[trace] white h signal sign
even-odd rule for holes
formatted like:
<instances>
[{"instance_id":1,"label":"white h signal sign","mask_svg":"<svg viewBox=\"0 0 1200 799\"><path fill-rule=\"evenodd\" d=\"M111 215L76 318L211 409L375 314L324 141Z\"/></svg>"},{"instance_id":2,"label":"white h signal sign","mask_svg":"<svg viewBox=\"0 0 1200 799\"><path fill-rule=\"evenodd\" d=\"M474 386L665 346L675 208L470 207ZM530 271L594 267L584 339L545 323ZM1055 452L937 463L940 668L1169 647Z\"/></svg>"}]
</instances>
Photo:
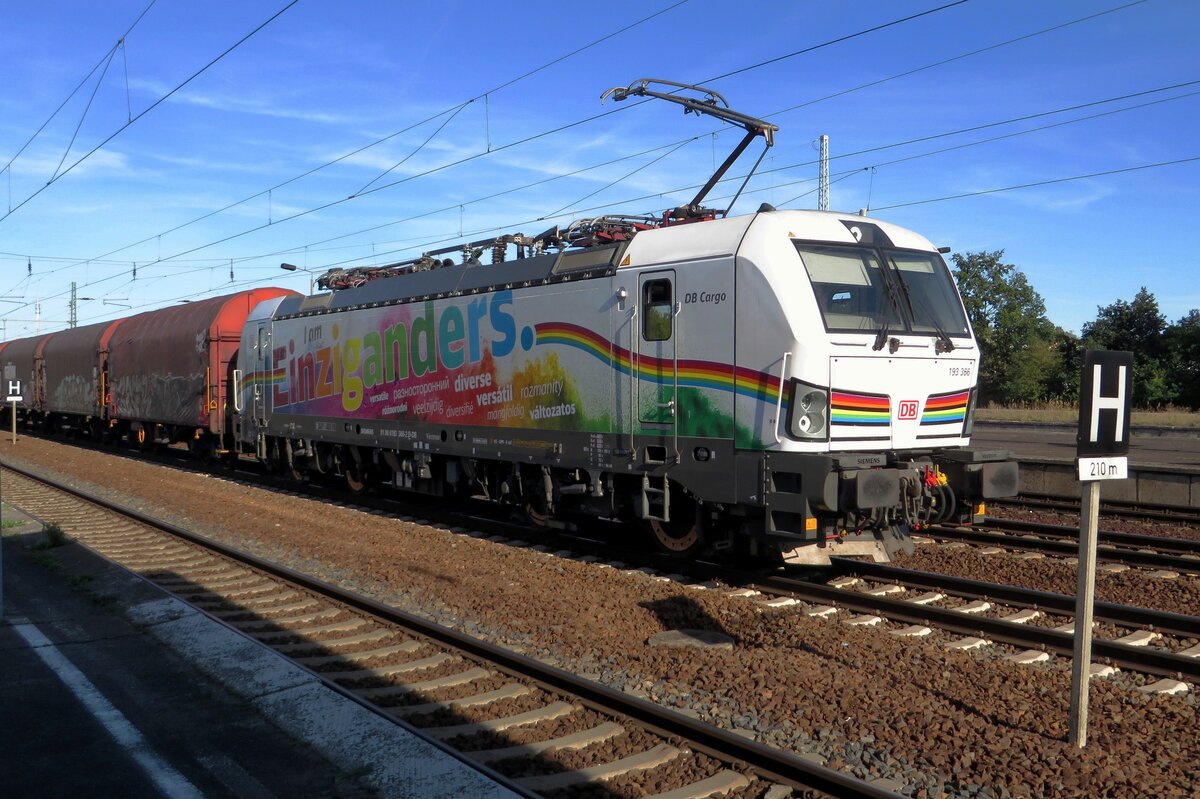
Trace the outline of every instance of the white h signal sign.
<instances>
[{"instance_id":1,"label":"white h signal sign","mask_svg":"<svg viewBox=\"0 0 1200 799\"><path fill-rule=\"evenodd\" d=\"M1095 363L1092 370L1092 389L1089 442L1099 442L1100 410L1114 410L1115 415L1113 442L1127 441L1126 415L1129 403L1126 397L1126 379L1127 367L1123 364L1117 367L1116 396L1106 396L1102 394L1102 364Z\"/></svg>"},{"instance_id":2,"label":"white h signal sign","mask_svg":"<svg viewBox=\"0 0 1200 799\"><path fill-rule=\"evenodd\" d=\"M1132 379L1133 356L1131 352L1087 350L1084 355L1084 364L1081 374L1079 423L1077 438L1077 456L1081 458L1100 456L1115 456L1127 454L1129 447L1129 426Z\"/></svg>"}]
</instances>

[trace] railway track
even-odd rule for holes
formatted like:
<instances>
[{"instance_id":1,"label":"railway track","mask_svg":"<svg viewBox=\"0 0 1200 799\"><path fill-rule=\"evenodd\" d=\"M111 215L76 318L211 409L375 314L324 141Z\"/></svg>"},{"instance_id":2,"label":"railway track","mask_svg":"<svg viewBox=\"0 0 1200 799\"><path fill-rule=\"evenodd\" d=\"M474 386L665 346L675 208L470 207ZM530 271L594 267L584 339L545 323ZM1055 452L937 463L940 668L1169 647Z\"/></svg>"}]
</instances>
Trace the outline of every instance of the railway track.
<instances>
[{"instance_id":1,"label":"railway track","mask_svg":"<svg viewBox=\"0 0 1200 799\"><path fill-rule=\"evenodd\" d=\"M1139 520L1164 521L1172 523L1193 524L1200 521L1200 508L1109 500L1101 500L1100 515ZM989 499L989 504L996 507L1006 507L1036 509L1080 513L1080 502L1078 497L1051 495L1027 494L1023 493L1016 498Z\"/></svg>"},{"instance_id":2,"label":"railway track","mask_svg":"<svg viewBox=\"0 0 1200 799\"><path fill-rule=\"evenodd\" d=\"M1185 557L1200 558L1200 538L1190 539L1159 536L1108 530L1098 530L1098 543L1111 546ZM1011 533L1035 535L1052 539L1078 542L1078 527L1021 520L1015 520L992 517L985 517L982 527Z\"/></svg>"},{"instance_id":3,"label":"railway track","mask_svg":"<svg viewBox=\"0 0 1200 799\"><path fill-rule=\"evenodd\" d=\"M150 516L13 467L5 467L5 499L35 517L57 522L69 536L317 674L330 687L483 768L524 795L541 795L606 781L626 794L681 799L723 795L758 798L778 784L817 795L845 797L895 797L889 791L611 689L203 537Z\"/></svg>"},{"instance_id":4,"label":"railway track","mask_svg":"<svg viewBox=\"0 0 1200 799\"><path fill-rule=\"evenodd\" d=\"M533 543L557 549L567 544L571 555L607 560L618 559L688 582L718 581L762 594L765 602L781 605L797 602L808 606L804 612L853 611L859 623L874 624L872 618L886 619L916 628L934 628L980 641L1070 657L1072 650L1073 596L891 567L850 559L835 559L842 576L859 576L863 582L836 587L794 577L702 563L686 563L650 552L636 552L586 536L564 538L560 531L532 528L491 516L446 509L421 497L398 499L373 495L357 499L367 507L393 515L418 514L453 528L465 525L505 542ZM1097 603L1096 622L1101 625L1094 656L1123 670L1200 683L1200 663L1187 639L1200 637L1200 618L1109 603ZM934 532L947 539L1068 556L1076 554L1077 542L1069 540L1071 528L989 519L1010 533L1004 534L937 528ZM304 495L343 503L347 501L345 490L265 475L248 463L237 474L216 467L214 474L283 493ZM1200 561L1168 554L1102 546L1099 559L1191 573L1200 572ZM186 463L170 452L152 459L170 466L189 468ZM1161 539L1171 551L1191 552L1190 541ZM1111 532L1112 543L1160 539ZM1051 541L1018 537L1011 532L1053 532ZM921 589L917 596L907 591Z\"/></svg>"},{"instance_id":5,"label":"railway track","mask_svg":"<svg viewBox=\"0 0 1200 799\"><path fill-rule=\"evenodd\" d=\"M702 562L685 562L652 552L641 552L583 535L566 539L560 532L534 528L479 515L465 519L462 513L429 506L421 513L448 525L467 525L488 532L497 543L523 546L533 543L548 547L570 546L559 554L601 561L619 561L651 572L658 579L670 579L693 586L718 583L736 587L735 593L759 597L767 607L784 607L803 602L805 614L839 615L845 622L873 625L884 619L918 628L931 627L975 640L1009 645L1028 655L1030 650L1068 657L1072 656L1074 596L911 570L853 559L834 558L840 576L859 576L859 583L833 580L831 585L794 576ZM1200 646L1187 642L1200 636L1200 617L1110 603L1097 603L1095 620L1098 625L1094 656L1118 669L1200 684ZM413 512L409 504L387 499L373 501L371 505L393 512ZM852 611L859 616L851 618L841 611Z\"/></svg>"},{"instance_id":6,"label":"railway track","mask_svg":"<svg viewBox=\"0 0 1200 799\"><path fill-rule=\"evenodd\" d=\"M989 547L1063 557L1075 557L1078 553L1078 529L1065 526L991 520L985 524L993 530L934 526L922 531L921 535L935 540L960 542ZM1100 532L1097 553L1097 562L1121 564L1132 567L1163 570L1185 574L1200 574L1200 542L1129 534Z\"/></svg>"}]
</instances>

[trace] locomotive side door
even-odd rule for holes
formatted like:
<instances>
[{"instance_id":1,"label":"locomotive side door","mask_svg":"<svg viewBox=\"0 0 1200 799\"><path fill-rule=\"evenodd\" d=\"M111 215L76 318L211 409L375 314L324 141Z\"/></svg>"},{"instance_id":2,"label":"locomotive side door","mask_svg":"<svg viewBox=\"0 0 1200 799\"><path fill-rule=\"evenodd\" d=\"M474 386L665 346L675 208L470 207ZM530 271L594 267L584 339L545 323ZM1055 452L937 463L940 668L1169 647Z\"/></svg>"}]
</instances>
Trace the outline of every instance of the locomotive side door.
<instances>
[{"instance_id":1,"label":"locomotive side door","mask_svg":"<svg viewBox=\"0 0 1200 799\"><path fill-rule=\"evenodd\" d=\"M260 432L266 427L267 405L267 393L272 382L263 378L272 374L271 344L270 327L271 321L267 319L257 323L255 355L255 368L258 378L253 382L252 397L252 417Z\"/></svg>"},{"instance_id":2,"label":"locomotive side door","mask_svg":"<svg viewBox=\"0 0 1200 799\"><path fill-rule=\"evenodd\" d=\"M678 308L675 270L658 270L639 275L637 328L632 337L635 343L632 370L637 394L635 428L644 451L643 462L673 462L677 460L678 438L678 416L677 399L678 377L677 343L678 335Z\"/></svg>"}]
</instances>

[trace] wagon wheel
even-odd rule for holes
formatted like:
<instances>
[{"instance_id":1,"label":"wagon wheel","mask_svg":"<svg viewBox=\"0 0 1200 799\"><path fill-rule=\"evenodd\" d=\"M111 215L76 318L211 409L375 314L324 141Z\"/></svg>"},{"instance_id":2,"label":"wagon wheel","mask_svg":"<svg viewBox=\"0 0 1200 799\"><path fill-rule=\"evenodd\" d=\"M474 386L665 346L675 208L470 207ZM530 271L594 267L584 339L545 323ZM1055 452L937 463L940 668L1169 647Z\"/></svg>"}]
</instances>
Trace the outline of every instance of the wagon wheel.
<instances>
[{"instance_id":1,"label":"wagon wheel","mask_svg":"<svg viewBox=\"0 0 1200 799\"><path fill-rule=\"evenodd\" d=\"M149 432L146 425L142 425L132 432L132 436L137 449L148 452L156 449L155 438L152 429Z\"/></svg>"},{"instance_id":2,"label":"wagon wheel","mask_svg":"<svg viewBox=\"0 0 1200 799\"><path fill-rule=\"evenodd\" d=\"M195 457L206 462L210 462L215 458L216 450L214 442L207 438L193 438L188 440L187 447L190 453Z\"/></svg>"},{"instance_id":3,"label":"wagon wheel","mask_svg":"<svg viewBox=\"0 0 1200 799\"><path fill-rule=\"evenodd\" d=\"M701 526L701 516L698 503L687 494L673 492L670 517L669 521L650 519L643 522L656 549L671 557L683 559L696 556L708 545Z\"/></svg>"}]
</instances>

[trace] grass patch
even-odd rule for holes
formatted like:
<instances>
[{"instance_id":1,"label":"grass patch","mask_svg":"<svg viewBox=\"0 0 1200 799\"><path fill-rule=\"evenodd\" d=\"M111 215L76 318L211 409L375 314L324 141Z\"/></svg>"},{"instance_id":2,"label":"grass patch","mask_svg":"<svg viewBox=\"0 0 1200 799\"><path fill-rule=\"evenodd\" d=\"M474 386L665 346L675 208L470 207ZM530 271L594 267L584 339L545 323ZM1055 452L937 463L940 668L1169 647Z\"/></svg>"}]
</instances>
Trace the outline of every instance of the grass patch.
<instances>
[{"instance_id":1,"label":"grass patch","mask_svg":"<svg viewBox=\"0 0 1200 799\"><path fill-rule=\"evenodd\" d=\"M36 563L49 571L56 572L63 570L62 564L54 554L44 551L34 551L30 558Z\"/></svg>"},{"instance_id":2,"label":"grass patch","mask_svg":"<svg viewBox=\"0 0 1200 799\"><path fill-rule=\"evenodd\" d=\"M0 524L0 529L11 529L25 525L27 522L24 520L13 520L3 520Z\"/></svg>"},{"instance_id":3,"label":"grass patch","mask_svg":"<svg viewBox=\"0 0 1200 799\"><path fill-rule=\"evenodd\" d=\"M68 584L73 588L81 590L86 590L90 584L94 579L93 575L81 574L77 574L68 578Z\"/></svg>"},{"instance_id":4,"label":"grass patch","mask_svg":"<svg viewBox=\"0 0 1200 799\"><path fill-rule=\"evenodd\" d=\"M67 535L60 525L51 521L44 526L42 532L44 537L32 546L33 551L41 551L59 547L71 543L71 539Z\"/></svg>"}]
</instances>

